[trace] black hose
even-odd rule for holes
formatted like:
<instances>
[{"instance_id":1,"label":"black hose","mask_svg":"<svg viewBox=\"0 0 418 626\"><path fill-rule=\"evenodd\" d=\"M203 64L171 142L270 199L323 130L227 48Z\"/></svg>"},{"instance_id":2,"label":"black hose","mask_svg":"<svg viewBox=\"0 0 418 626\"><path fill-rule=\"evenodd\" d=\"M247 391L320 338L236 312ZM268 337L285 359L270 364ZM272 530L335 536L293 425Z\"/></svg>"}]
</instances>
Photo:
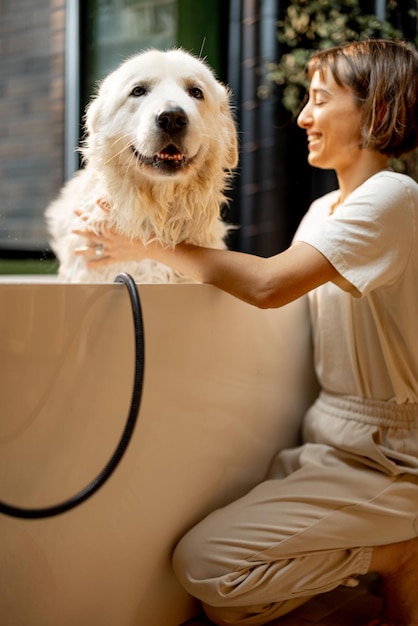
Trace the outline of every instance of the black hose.
<instances>
[{"instance_id":1,"label":"black hose","mask_svg":"<svg viewBox=\"0 0 418 626\"><path fill-rule=\"evenodd\" d=\"M144 369L144 338L142 312L138 292L133 278L128 273L122 273L117 275L114 282L124 283L128 290L131 302L134 323L135 343L135 368L133 388L130 408L126 424L120 440L111 458L99 474L89 484L76 494L68 499L58 504L43 508L22 508L0 501L0 513L16 518L33 519L47 518L61 514L79 505L93 495L111 476L121 460L131 439L138 417L143 387Z\"/></svg>"}]
</instances>

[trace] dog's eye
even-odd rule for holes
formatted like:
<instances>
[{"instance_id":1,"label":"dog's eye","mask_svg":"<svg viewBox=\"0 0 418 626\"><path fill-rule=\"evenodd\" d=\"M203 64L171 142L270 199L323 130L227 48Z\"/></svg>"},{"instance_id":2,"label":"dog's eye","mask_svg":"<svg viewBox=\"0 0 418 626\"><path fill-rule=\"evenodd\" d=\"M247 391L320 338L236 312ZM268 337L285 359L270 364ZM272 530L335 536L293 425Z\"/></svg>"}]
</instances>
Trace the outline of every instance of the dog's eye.
<instances>
[{"instance_id":1,"label":"dog's eye","mask_svg":"<svg viewBox=\"0 0 418 626\"><path fill-rule=\"evenodd\" d=\"M135 97L139 97L144 96L147 92L147 88L142 85L136 85L132 90L130 94L130 96Z\"/></svg>"},{"instance_id":2,"label":"dog's eye","mask_svg":"<svg viewBox=\"0 0 418 626\"><path fill-rule=\"evenodd\" d=\"M202 90L200 88L196 87L192 87L190 88L189 89L189 95L194 98L197 99L202 100L204 99L204 95Z\"/></svg>"}]
</instances>

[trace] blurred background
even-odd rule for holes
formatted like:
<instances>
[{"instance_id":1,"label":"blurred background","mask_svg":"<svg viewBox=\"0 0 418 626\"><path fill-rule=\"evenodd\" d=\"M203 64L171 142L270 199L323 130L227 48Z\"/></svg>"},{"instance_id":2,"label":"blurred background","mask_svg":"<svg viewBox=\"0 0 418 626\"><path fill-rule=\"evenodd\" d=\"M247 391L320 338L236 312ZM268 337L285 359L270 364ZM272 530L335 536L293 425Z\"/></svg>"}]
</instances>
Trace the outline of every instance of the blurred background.
<instances>
[{"instance_id":1,"label":"blurred background","mask_svg":"<svg viewBox=\"0 0 418 626\"><path fill-rule=\"evenodd\" d=\"M307 166L306 134L297 128L294 115L304 98L306 86L303 68L313 50L339 44L349 40L370 37L404 38L417 46L417 0L141 0L0 0L0 273L54 273L56 264L49 249L43 212L63 184L79 166L77 147L82 136L82 120L85 107L100 80L126 57L148 47L166 48L180 46L206 59L220 80L230 85L240 137L240 163L235 177L227 219L239 226L230 243L232 248L265 256L279 252L288 245L302 216L313 199L337 185L332 172L315 170ZM413 154L393 166L417 178L417 156Z\"/></svg>"}]
</instances>

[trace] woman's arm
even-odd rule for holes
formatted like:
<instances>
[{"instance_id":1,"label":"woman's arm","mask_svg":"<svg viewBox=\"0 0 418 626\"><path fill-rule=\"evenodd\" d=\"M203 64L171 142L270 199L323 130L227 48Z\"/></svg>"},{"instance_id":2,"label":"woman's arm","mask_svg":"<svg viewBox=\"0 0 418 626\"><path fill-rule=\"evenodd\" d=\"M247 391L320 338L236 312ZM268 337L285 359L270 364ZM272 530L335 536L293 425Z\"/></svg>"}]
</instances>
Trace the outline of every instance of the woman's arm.
<instances>
[{"instance_id":1,"label":"woman's arm","mask_svg":"<svg viewBox=\"0 0 418 626\"><path fill-rule=\"evenodd\" d=\"M267 258L238 252L201 247L189 244L180 244L173 248L163 246L156 242L151 242L145 245L136 239L132 240L112 230L107 230L98 236L87 228L73 231L87 239L88 245L77 250L76 254L84 256L88 265L94 266L106 265L117 262L141 260L147 258L160 262L200 282L213 285L246 302L261 308L272 308L279 307L303 295L321 284L338 278L339 274L330 262L318 251L308 244L298 242L280 254ZM94 257L91 249L98 245L102 245L104 249L104 257Z\"/></svg>"}]
</instances>

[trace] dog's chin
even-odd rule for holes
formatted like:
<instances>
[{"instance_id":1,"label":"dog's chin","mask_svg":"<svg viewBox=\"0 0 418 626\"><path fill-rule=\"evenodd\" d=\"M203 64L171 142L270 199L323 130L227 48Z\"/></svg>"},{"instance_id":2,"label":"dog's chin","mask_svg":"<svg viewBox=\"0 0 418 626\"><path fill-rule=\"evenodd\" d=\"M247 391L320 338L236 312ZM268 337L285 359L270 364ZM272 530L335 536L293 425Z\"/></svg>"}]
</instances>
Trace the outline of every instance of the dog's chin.
<instances>
[{"instance_id":1,"label":"dog's chin","mask_svg":"<svg viewBox=\"0 0 418 626\"><path fill-rule=\"evenodd\" d=\"M141 154L133 145L131 148L133 153L139 161L140 165L148 170L150 174L166 176L173 176L187 172L195 157L188 158L172 144L171 144L151 157Z\"/></svg>"}]
</instances>

